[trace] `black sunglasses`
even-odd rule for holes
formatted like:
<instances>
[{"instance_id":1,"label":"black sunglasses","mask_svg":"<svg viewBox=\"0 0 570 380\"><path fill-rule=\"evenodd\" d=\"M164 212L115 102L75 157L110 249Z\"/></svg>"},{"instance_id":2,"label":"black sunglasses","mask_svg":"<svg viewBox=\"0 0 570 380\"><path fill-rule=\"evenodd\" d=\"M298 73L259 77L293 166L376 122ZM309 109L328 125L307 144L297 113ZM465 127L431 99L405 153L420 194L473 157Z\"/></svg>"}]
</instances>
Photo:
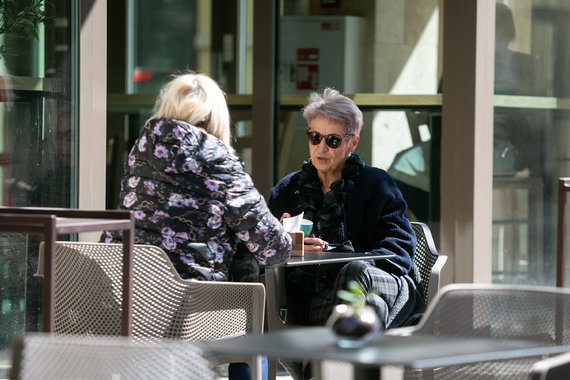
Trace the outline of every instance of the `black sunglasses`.
<instances>
[{"instance_id":1,"label":"black sunglasses","mask_svg":"<svg viewBox=\"0 0 570 380\"><path fill-rule=\"evenodd\" d=\"M315 145L319 145L324 138L326 145L333 149L339 148L344 139L354 136L354 134L349 134L342 136L335 134L322 135L319 132L307 130L306 137L310 144Z\"/></svg>"}]
</instances>

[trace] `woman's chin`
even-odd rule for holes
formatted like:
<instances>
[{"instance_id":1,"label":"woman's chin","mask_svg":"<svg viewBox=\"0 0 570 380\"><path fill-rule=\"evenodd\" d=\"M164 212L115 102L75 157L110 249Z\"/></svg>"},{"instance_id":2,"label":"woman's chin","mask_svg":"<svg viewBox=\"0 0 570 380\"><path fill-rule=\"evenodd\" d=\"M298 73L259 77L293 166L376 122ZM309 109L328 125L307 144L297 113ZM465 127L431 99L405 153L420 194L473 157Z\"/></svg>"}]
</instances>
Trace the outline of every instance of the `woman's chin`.
<instances>
[{"instance_id":1,"label":"woman's chin","mask_svg":"<svg viewBox=\"0 0 570 380\"><path fill-rule=\"evenodd\" d=\"M328 162L329 161L319 160L314 160L312 161L315 168L320 172L325 172L329 170L330 166Z\"/></svg>"}]
</instances>

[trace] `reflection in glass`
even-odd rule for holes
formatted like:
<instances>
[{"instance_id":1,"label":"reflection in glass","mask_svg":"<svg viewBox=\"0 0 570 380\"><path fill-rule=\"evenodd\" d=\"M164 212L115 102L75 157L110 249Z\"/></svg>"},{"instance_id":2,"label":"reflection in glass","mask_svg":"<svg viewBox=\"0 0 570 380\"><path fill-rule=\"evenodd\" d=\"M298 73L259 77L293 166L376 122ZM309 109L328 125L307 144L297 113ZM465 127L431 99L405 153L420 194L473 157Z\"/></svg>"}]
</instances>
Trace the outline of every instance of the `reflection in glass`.
<instances>
[{"instance_id":1,"label":"reflection in glass","mask_svg":"<svg viewBox=\"0 0 570 380\"><path fill-rule=\"evenodd\" d=\"M253 0L218 1L206 0L129 0L125 2L108 2L108 81L107 150L106 207L112 209L117 205L120 184L127 155L140 131L141 127L151 114L156 97L161 86L168 81L170 74L191 71L204 73L215 79L229 96L236 94L251 94L252 89L253 33ZM251 120L251 116L241 117L242 112L252 107L241 105L233 107L230 100L230 111L236 134L236 148L245 162L247 168L251 169L251 125L245 124L241 120Z\"/></svg>"},{"instance_id":2,"label":"reflection in glass","mask_svg":"<svg viewBox=\"0 0 570 380\"><path fill-rule=\"evenodd\" d=\"M495 71L495 99L501 103L494 108L493 211L493 281L508 283L533 283L547 285L554 285L555 274L557 178L569 174L568 125L570 116L568 107L558 100L570 97L570 82L566 68L569 63L569 10L567 1L555 1L529 0L525 1L497 1L496 10Z\"/></svg>"},{"instance_id":3,"label":"reflection in glass","mask_svg":"<svg viewBox=\"0 0 570 380\"><path fill-rule=\"evenodd\" d=\"M364 113L364 123L358 148L367 164L387 170L395 177L410 207L410 218L428 223L438 239L439 205L440 107L419 107L414 95L436 94L439 77L440 25L439 1L405 2L322 2L284 0L279 21L278 60L278 90L282 97L297 95L298 105L281 104L277 137L277 179L300 168L303 161L308 159L308 147L304 136L307 126L299 111L310 92L331 86L347 94L377 94L406 95L405 100L396 106L380 99L378 105L362 105L354 98Z\"/></svg>"},{"instance_id":4,"label":"reflection in glass","mask_svg":"<svg viewBox=\"0 0 570 380\"><path fill-rule=\"evenodd\" d=\"M8 33L0 35L0 44L3 48L0 60L0 201L2 205L23 206L77 207L77 89L75 85L77 78L77 49L72 36L77 36L76 19L72 17L77 11L77 2L66 0L20 0L8 2L3 2L2 6L15 5L19 13L15 22L20 22L35 31L32 38L24 38L28 32L19 28L15 35ZM41 310L41 280L32 277L37 260L38 245L42 237L11 233L0 235L0 351L6 348L15 334L40 330ZM23 9L27 9L36 15L46 13L45 22L35 25Z\"/></svg>"}]
</instances>

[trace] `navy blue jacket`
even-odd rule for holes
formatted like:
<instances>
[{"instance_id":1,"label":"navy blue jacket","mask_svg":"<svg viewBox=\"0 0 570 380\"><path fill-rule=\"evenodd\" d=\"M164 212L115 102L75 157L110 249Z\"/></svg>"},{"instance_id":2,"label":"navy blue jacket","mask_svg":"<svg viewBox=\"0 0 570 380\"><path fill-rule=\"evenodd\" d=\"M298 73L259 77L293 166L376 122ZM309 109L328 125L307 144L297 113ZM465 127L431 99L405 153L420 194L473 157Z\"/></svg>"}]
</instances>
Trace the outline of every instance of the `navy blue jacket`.
<instances>
[{"instance_id":1,"label":"navy blue jacket","mask_svg":"<svg viewBox=\"0 0 570 380\"><path fill-rule=\"evenodd\" d=\"M348 238L352 243L356 252L376 252L396 255L394 259L377 261L378 266L396 275L408 275L413 265L413 260L416 238L406 213L407 205L400 191L391 176L384 170L377 168L365 166L357 177L353 178L354 185L349 191L345 206L345 210ZM286 175L277 185L272 188L268 204L272 213L278 218L285 212L295 216L304 210L298 210L298 189L299 171Z\"/></svg>"}]
</instances>

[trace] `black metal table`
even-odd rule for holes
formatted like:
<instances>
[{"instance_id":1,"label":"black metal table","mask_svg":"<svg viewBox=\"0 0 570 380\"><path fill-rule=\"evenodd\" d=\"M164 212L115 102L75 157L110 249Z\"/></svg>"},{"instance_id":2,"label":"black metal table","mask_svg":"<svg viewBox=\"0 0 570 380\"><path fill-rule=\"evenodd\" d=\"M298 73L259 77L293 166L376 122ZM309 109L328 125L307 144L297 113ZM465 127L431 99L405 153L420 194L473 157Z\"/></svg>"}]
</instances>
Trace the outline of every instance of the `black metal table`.
<instances>
[{"instance_id":1,"label":"black metal table","mask_svg":"<svg viewBox=\"0 0 570 380\"><path fill-rule=\"evenodd\" d=\"M483 361L522 358L543 355L550 355L570 351L570 346L564 345L545 346L535 342L508 340L498 340L464 337L460 338L442 337L431 335L414 334L409 336L381 335L361 348L340 348L331 330L325 327L300 327L259 335L250 335L231 340L223 340L203 343L204 348L212 354L252 355L262 354L272 358L280 358L296 360L309 360L317 363L323 360L338 360L347 361L355 365L355 379L379 379L381 374L380 367L387 365L401 366L415 369L467 364Z\"/></svg>"},{"instance_id":2,"label":"black metal table","mask_svg":"<svg viewBox=\"0 0 570 380\"><path fill-rule=\"evenodd\" d=\"M267 268L265 271L265 282L267 297L267 310L268 318L267 322L269 331L275 331L281 329L284 323L280 316L280 309L283 303L285 291L285 283L284 279L285 275L285 267L290 267L342 263L359 260L382 260L396 257L392 254L379 254L368 252L327 252L305 251L303 256L291 256L285 265L273 268Z\"/></svg>"}]
</instances>

